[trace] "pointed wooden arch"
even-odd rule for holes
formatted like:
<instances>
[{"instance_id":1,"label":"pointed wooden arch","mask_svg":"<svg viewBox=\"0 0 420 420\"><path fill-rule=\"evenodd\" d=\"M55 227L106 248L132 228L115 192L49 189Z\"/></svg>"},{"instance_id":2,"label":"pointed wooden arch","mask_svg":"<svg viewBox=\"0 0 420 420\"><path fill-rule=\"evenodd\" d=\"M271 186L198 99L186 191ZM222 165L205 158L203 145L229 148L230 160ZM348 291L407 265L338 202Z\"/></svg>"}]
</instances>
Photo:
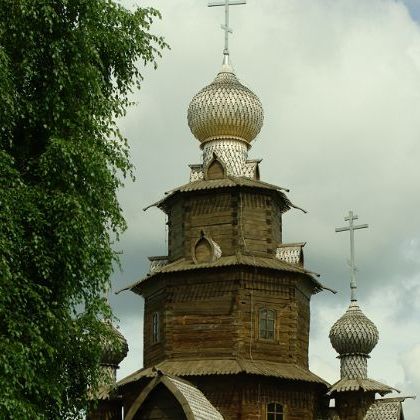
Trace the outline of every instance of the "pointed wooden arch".
<instances>
[{"instance_id":1,"label":"pointed wooden arch","mask_svg":"<svg viewBox=\"0 0 420 420\"><path fill-rule=\"evenodd\" d=\"M205 171L205 180L222 179L226 177L227 170L226 172L226 167L223 162L219 159L215 153L213 153L213 156L207 167Z\"/></svg>"},{"instance_id":2,"label":"pointed wooden arch","mask_svg":"<svg viewBox=\"0 0 420 420\"><path fill-rule=\"evenodd\" d=\"M133 420L136 415L152 392L161 384L172 394L179 404L181 409L185 415L187 420L196 420L196 416L193 411L191 404L186 395L177 387L176 383L183 382L184 385L200 395L208 403L206 407L207 413L211 419L223 420L223 418L213 405L208 401L204 394L191 384L178 378L169 376L161 371L157 371L157 375L143 390L134 401L124 418L126 420Z\"/></svg>"},{"instance_id":3,"label":"pointed wooden arch","mask_svg":"<svg viewBox=\"0 0 420 420\"><path fill-rule=\"evenodd\" d=\"M139 395L131 406L127 414L124 418L124 420L132 420L142 406L145 401L148 397L159 384L163 384L171 393L179 403L187 419L188 420L195 420L195 417L188 401L185 397L167 377L160 375L151 381Z\"/></svg>"},{"instance_id":4,"label":"pointed wooden arch","mask_svg":"<svg viewBox=\"0 0 420 420\"><path fill-rule=\"evenodd\" d=\"M199 239L194 243L192 249L192 256L193 260L196 264L213 262L219 258L221 254L220 248L212 239L207 237L203 230L201 231Z\"/></svg>"}]
</instances>

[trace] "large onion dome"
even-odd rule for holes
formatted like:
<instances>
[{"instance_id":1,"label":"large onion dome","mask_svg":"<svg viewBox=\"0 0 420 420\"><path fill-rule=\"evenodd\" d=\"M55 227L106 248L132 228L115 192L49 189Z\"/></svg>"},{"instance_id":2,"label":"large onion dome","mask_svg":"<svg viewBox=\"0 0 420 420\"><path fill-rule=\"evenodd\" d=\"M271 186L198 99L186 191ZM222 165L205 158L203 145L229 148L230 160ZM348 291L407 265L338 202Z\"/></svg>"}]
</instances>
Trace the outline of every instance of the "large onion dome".
<instances>
[{"instance_id":1,"label":"large onion dome","mask_svg":"<svg viewBox=\"0 0 420 420\"><path fill-rule=\"evenodd\" d=\"M106 320L105 323L109 330L109 336L103 338L101 363L104 365L118 366L121 362L127 355L128 351L128 346L127 342L125 338L119 330L113 326L110 321Z\"/></svg>"},{"instance_id":2,"label":"large onion dome","mask_svg":"<svg viewBox=\"0 0 420 420\"><path fill-rule=\"evenodd\" d=\"M331 343L334 348L340 355L355 354L359 354L368 355L376 345L379 338L379 334L377 328L374 323L365 316L356 302L352 302L346 312L331 328L329 336Z\"/></svg>"},{"instance_id":3,"label":"large onion dome","mask_svg":"<svg viewBox=\"0 0 420 420\"><path fill-rule=\"evenodd\" d=\"M202 143L218 139L235 139L250 143L260 132L263 122L263 109L259 98L249 89L240 83L229 63L225 63L213 82L198 92L193 98L188 109L188 124L194 136Z\"/></svg>"}]
</instances>

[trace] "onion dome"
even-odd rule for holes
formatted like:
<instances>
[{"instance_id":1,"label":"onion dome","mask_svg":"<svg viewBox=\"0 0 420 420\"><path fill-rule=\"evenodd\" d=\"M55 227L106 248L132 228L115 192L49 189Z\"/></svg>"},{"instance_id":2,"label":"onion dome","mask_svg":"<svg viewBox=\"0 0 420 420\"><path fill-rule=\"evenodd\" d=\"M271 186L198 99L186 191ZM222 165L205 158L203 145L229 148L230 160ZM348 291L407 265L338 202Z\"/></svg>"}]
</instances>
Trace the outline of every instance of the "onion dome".
<instances>
[{"instance_id":1,"label":"onion dome","mask_svg":"<svg viewBox=\"0 0 420 420\"><path fill-rule=\"evenodd\" d=\"M198 92L193 98L188 109L188 123L192 133L201 143L219 139L234 139L243 141L249 144L260 132L263 122L263 109L259 98L249 89L240 83L227 60L213 82Z\"/></svg>"},{"instance_id":2,"label":"onion dome","mask_svg":"<svg viewBox=\"0 0 420 420\"><path fill-rule=\"evenodd\" d=\"M125 338L120 331L115 328L110 321L106 320L105 323L109 329L109 336L103 338L103 340L101 364L106 365L114 366L118 366L121 362L127 355L128 351L128 346L127 342Z\"/></svg>"},{"instance_id":3,"label":"onion dome","mask_svg":"<svg viewBox=\"0 0 420 420\"><path fill-rule=\"evenodd\" d=\"M350 305L346 312L331 328L329 336L331 343L334 348L340 355L355 354L359 354L368 355L376 345L379 338L379 334L377 328L373 322L366 317L360 309L357 303L354 300Z\"/></svg>"}]
</instances>

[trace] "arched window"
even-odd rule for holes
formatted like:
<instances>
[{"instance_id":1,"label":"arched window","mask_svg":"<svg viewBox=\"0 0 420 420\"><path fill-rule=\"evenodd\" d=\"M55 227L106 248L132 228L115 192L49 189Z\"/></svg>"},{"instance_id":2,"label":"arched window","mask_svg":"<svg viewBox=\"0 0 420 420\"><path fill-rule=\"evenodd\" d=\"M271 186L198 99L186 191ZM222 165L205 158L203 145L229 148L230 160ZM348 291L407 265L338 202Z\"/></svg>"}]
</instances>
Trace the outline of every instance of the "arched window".
<instances>
[{"instance_id":1,"label":"arched window","mask_svg":"<svg viewBox=\"0 0 420 420\"><path fill-rule=\"evenodd\" d=\"M160 317L159 312L154 312L152 316L152 343L154 344L159 342L160 340Z\"/></svg>"},{"instance_id":2,"label":"arched window","mask_svg":"<svg viewBox=\"0 0 420 420\"><path fill-rule=\"evenodd\" d=\"M225 170L222 164L216 159L209 165L207 172L207 179L211 180L214 179L220 179L225 177Z\"/></svg>"},{"instance_id":3,"label":"arched window","mask_svg":"<svg viewBox=\"0 0 420 420\"><path fill-rule=\"evenodd\" d=\"M222 162L220 161L215 153L213 153L213 157L211 161L210 161L206 170L205 171L205 179L211 180L225 178L226 174L226 169Z\"/></svg>"},{"instance_id":4,"label":"arched window","mask_svg":"<svg viewBox=\"0 0 420 420\"><path fill-rule=\"evenodd\" d=\"M266 420L283 420L284 418L284 414L283 405L278 403L273 402L267 404L267 413Z\"/></svg>"},{"instance_id":5,"label":"arched window","mask_svg":"<svg viewBox=\"0 0 420 420\"><path fill-rule=\"evenodd\" d=\"M213 250L211 246L210 242L206 237L202 236L198 242L196 243L194 251L194 256L197 262L198 263L202 263L211 262L213 258Z\"/></svg>"},{"instance_id":6,"label":"arched window","mask_svg":"<svg viewBox=\"0 0 420 420\"><path fill-rule=\"evenodd\" d=\"M267 340L274 340L275 336L275 311L267 308L262 308L259 312L259 338Z\"/></svg>"}]
</instances>

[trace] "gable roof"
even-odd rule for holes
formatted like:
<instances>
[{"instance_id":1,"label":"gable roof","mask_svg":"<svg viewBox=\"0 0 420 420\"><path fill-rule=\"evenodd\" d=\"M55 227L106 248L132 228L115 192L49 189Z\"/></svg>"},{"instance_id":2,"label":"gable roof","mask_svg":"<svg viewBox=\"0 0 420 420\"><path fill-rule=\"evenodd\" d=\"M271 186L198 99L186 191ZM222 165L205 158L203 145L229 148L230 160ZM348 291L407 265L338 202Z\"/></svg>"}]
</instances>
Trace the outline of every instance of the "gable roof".
<instances>
[{"instance_id":1,"label":"gable roof","mask_svg":"<svg viewBox=\"0 0 420 420\"><path fill-rule=\"evenodd\" d=\"M223 420L222 416L219 412L209 401L202 392L189 382L177 377L165 374L159 370L154 370L152 375L156 378L150 382L137 397L129 409L125 417L126 420L132 420L147 398L158 385L162 384L169 390L179 403L187 419L188 420Z\"/></svg>"}]
</instances>

